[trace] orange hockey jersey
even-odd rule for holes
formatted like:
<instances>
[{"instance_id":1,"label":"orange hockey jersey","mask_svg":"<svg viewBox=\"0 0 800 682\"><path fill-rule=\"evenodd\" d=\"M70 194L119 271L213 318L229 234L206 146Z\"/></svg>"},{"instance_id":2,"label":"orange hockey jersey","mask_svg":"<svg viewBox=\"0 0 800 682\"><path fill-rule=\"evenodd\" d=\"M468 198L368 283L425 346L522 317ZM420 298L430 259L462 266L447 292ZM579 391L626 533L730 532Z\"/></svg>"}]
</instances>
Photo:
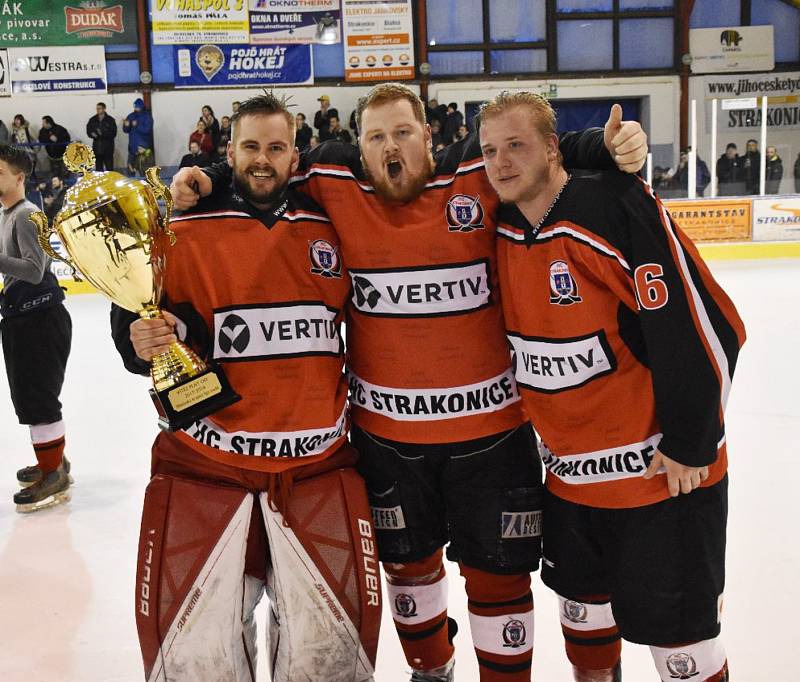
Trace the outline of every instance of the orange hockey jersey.
<instances>
[{"instance_id":1,"label":"orange hockey jersey","mask_svg":"<svg viewBox=\"0 0 800 682\"><path fill-rule=\"evenodd\" d=\"M437 158L436 171L419 198L400 207L379 199L364 173L357 147L327 142L303 157L303 171L292 179L292 187L310 194L326 211L338 232L352 285L346 332L352 418L362 429L384 438L407 443L437 443L470 440L514 428L525 420L511 369L503 325L496 266L495 231L498 200L486 176L477 137L452 145ZM602 130L564 136L561 147L567 163L594 167L613 165L603 145Z\"/></svg>"},{"instance_id":2,"label":"orange hockey jersey","mask_svg":"<svg viewBox=\"0 0 800 682\"><path fill-rule=\"evenodd\" d=\"M170 221L178 240L168 251L164 292L168 307L188 326L188 343L221 365L241 400L174 434L164 434L218 462L259 471L276 472L326 458L346 441L347 425L343 342L339 332L351 283L340 257L340 244L328 218L310 198L289 190L271 213L259 211L236 195L223 200L202 202L196 209Z\"/></svg>"},{"instance_id":3,"label":"orange hockey jersey","mask_svg":"<svg viewBox=\"0 0 800 682\"><path fill-rule=\"evenodd\" d=\"M646 481L642 477L657 448L674 460L690 466L711 465L706 487L722 479L727 466L723 414L739 349L745 338L744 327L730 299L717 284L690 239L674 223L649 186L636 177L613 172L574 174L543 224L534 230L515 206L502 206L498 229L499 272L508 337L514 354L515 375L526 410L543 441L548 488L559 497L585 505L610 508L627 508L659 502L669 496L664 475Z\"/></svg>"}]
</instances>

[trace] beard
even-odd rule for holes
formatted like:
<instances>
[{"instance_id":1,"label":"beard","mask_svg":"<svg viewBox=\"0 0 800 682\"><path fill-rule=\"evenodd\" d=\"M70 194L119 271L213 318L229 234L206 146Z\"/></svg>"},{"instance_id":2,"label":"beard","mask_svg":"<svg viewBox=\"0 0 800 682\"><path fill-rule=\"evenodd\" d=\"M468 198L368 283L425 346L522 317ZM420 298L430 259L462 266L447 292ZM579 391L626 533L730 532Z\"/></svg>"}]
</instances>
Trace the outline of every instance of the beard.
<instances>
[{"instance_id":1,"label":"beard","mask_svg":"<svg viewBox=\"0 0 800 682\"><path fill-rule=\"evenodd\" d=\"M265 168L260 168L257 170L268 171L273 173L275 183L273 189L268 191L262 191L254 189L250 183L250 179L247 173L256 169L250 168L241 171L234 167L233 172L234 186L237 192L246 200L257 207L265 205L270 206L274 205L283 194L288 186L288 177L282 178L276 170L272 166Z\"/></svg>"},{"instance_id":2,"label":"beard","mask_svg":"<svg viewBox=\"0 0 800 682\"><path fill-rule=\"evenodd\" d=\"M403 204L410 202L420 196L434 172L435 163L429 149L425 157L425 162L420 172L412 173L406 168L405 172L409 175L407 181L399 186L391 182L383 176L379 178L375 177L370 171L362 156L362 165L366 175L379 197L389 202Z\"/></svg>"}]
</instances>

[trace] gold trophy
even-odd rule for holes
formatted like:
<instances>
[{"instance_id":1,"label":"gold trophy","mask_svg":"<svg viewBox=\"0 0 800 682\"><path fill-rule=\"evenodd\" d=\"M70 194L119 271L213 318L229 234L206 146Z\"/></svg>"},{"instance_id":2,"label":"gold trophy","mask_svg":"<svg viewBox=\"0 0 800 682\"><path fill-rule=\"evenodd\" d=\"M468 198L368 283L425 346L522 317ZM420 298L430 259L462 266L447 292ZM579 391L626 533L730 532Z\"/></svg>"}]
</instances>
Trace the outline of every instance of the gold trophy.
<instances>
[{"instance_id":1,"label":"gold trophy","mask_svg":"<svg viewBox=\"0 0 800 682\"><path fill-rule=\"evenodd\" d=\"M128 178L116 172L93 172L95 158L92 150L80 143L71 143L63 155L66 167L73 172L81 172L84 176L66 193L63 207L50 227L44 212L34 212L30 217L38 229L38 240L46 254L67 264L78 281L77 268L92 285L121 307L139 314L144 320L162 317L157 304L161 301L167 249L175 242L175 235L168 227L173 204L169 190L160 179L160 167L150 167L145 173L145 180ZM206 364L186 345L175 341L167 351L152 357L151 373L154 387L150 392L159 414L159 426L171 431L188 427L198 419L240 400L240 396L234 392L220 367ZM50 240L53 233L58 235L69 257L62 256L53 249ZM165 216L161 216L156 197L162 198L166 207Z\"/></svg>"}]
</instances>

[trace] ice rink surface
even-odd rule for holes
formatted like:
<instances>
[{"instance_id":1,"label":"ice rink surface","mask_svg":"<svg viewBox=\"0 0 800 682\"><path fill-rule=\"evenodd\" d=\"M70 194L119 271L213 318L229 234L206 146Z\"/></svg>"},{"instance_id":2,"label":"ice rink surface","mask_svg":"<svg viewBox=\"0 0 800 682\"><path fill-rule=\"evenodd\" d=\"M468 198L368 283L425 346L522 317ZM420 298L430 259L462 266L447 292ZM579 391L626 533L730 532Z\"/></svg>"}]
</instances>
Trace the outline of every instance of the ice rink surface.
<instances>
[{"instance_id":1,"label":"ice rink surface","mask_svg":"<svg viewBox=\"0 0 800 682\"><path fill-rule=\"evenodd\" d=\"M156 432L154 411L147 394L147 381L123 371L108 331L108 302L96 294L69 298L75 336L63 397L68 449L76 482L70 504L31 515L16 514L12 500L16 469L32 462L27 429L17 425L3 376L0 384L0 450L3 459L0 480L0 679L4 682L107 682L143 679L133 615L134 566L141 504L148 477L150 444ZM795 682L798 678L796 658L800 641L794 616L800 597L800 548L796 527L798 490L797 435L800 431L800 403L797 399L800 339L800 260L713 262L713 271L734 301L747 326L748 341L740 357L727 412L727 428L731 478L727 578L723 631L734 681L741 682ZM536 612L534 679L540 682L568 682L571 678L563 650L555 601L536 575L534 581ZM458 621L456 680L478 682L477 668L470 642L463 581L450 563L451 613ZM397 682L410 679L386 608L375 680ZM647 649L625 644L622 666L626 682L657 681ZM268 679L264 664L260 666L259 680Z\"/></svg>"}]
</instances>

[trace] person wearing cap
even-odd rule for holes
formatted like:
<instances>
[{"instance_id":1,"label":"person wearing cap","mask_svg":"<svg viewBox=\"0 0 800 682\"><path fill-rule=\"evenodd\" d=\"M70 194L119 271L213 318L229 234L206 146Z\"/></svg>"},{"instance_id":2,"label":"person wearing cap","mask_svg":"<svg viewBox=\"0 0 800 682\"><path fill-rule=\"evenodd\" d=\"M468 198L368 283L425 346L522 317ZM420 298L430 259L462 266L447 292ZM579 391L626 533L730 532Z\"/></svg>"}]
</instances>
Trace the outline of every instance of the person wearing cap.
<instances>
[{"instance_id":1,"label":"person wearing cap","mask_svg":"<svg viewBox=\"0 0 800 682\"><path fill-rule=\"evenodd\" d=\"M333 117L339 118L338 109L330 107L330 97L327 95L322 95L317 99L320 103L320 110L315 113L314 126L317 130L320 141L324 141L331 139L330 128L330 118Z\"/></svg>"}]
</instances>

